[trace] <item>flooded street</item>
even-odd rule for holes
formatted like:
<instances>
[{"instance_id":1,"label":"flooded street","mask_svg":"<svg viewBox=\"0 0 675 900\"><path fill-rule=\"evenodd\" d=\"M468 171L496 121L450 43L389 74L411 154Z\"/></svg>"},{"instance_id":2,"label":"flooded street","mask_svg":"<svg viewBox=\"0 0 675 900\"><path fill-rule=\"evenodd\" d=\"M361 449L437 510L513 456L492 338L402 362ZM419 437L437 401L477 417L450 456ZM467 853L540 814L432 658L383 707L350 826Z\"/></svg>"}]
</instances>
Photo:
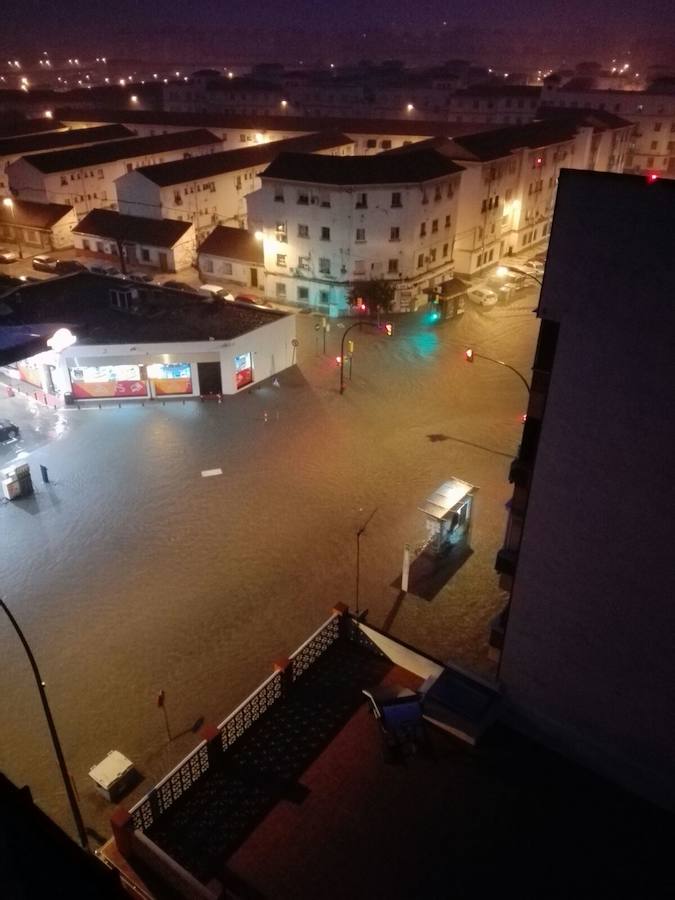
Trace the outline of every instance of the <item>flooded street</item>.
<instances>
[{"instance_id":1,"label":"flooded street","mask_svg":"<svg viewBox=\"0 0 675 900\"><path fill-rule=\"evenodd\" d=\"M335 602L354 602L356 530L375 512L361 540L361 609L369 608L369 620L433 655L487 673L487 626L502 600L493 566L505 529L509 463L518 446L527 395L515 375L487 361L464 362L466 346L508 362L529 376L538 327L534 294L523 292L514 304L485 311L472 308L460 319L429 327L420 314L397 322L394 337L354 329L353 377L340 397L335 359L342 331L331 322L327 356L321 356L315 316L298 316L299 366L257 389L218 403L192 401L54 412L39 408L20 397L0 400L0 413L21 425L21 440L0 446L0 467L24 452L32 467L36 496L0 506L0 591L29 639L39 664L87 825L107 836L111 805L95 793L87 771L113 748L131 758L145 777L155 781L196 743L189 727L200 717L218 724L271 670L272 661L288 654L327 618ZM29 784L39 805L72 834L74 830L29 665L8 621L0 622L3 691L0 700L0 768L17 784ZM425 526L419 507L435 488L454 474L478 486L471 557L433 600L397 596L403 546L422 542ZM173 740L169 745L156 693L163 688ZM38 464L48 465L51 485L40 483ZM222 468L222 475L204 478L201 471Z\"/></svg>"}]
</instances>

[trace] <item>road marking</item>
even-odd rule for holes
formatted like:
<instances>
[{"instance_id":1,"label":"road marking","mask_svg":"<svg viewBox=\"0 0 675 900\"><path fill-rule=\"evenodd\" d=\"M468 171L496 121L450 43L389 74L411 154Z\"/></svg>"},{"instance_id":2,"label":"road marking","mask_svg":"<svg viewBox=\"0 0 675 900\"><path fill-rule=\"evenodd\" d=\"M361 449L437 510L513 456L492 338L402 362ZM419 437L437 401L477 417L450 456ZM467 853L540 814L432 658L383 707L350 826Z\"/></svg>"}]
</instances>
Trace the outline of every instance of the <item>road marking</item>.
<instances>
[{"instance_id":1,"label":"road marking","mask_svg":"<svg viewBox=\"0 0 675 900\"><path fill-rule=\"evenodd\" d=\"M210 477L220 475L222 475L222 468L215 468L217 469L202 470L201 474L203 478L204 477Z\"/></svg>"}]
</instances>

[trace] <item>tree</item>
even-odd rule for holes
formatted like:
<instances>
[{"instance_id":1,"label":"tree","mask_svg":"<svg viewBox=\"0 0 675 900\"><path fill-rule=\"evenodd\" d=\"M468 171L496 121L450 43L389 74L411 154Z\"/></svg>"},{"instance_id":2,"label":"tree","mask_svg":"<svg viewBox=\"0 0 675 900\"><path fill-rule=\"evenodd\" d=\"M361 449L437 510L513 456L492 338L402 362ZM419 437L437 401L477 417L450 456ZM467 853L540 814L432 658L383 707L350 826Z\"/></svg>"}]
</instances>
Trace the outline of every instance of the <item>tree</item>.
<instances>
[{"instance_id":1,"label":"tree","mask_svg":"<svg viewBox=\"0 0 675 900\"><path fill-rule=\"evenodd\" d=\"M353 281L350 290L350 304L355 305L362 301L366 306L371 315L376 314L378 307L383 311L388 311L394 302L395 287L394 283L385 279L380 279L359 280Z\"/></svg>"}]
</instances>

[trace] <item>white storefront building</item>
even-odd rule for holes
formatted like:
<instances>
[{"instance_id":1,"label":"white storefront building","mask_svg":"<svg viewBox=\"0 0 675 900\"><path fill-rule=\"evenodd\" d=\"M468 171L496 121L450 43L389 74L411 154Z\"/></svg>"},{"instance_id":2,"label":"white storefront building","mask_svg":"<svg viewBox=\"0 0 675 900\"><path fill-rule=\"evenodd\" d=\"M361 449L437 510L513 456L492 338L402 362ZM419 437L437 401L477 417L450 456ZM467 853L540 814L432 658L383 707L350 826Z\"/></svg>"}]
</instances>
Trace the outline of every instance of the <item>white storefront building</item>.
<instances>
[{"instance_id":1,"label":"white storefront building","mask_svg":"<svg viewBox=\"0 0 675 900\"><path fill-rule=\"evenodd\" d=\"M23 388L56 405L77 401L184 398L205 395L232 395L282 371L294 363L295 317L282 312L139 285L87 273L76 274L22 287L4 297L2 302L13 311L3 317L3 328L24 330L30 350L24 355L20 348L0 353L2 373ZM49 337L66 325L77 341L59 352L46 348ZM36 334L43 338L36 347Z\"/></svg>"}]
</instances>

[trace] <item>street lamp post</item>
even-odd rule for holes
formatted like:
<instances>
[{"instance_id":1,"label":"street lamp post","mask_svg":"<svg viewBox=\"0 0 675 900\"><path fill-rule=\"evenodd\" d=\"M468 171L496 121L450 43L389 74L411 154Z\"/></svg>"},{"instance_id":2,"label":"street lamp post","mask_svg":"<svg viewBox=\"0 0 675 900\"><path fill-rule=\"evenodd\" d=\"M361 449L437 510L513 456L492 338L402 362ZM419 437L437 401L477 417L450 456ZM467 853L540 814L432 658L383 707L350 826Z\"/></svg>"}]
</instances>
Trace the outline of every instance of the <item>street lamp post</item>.
<instances>
[{"instance_id":1,"label":"street lamp post","mask_svg":"<svg viewBox=\"0 0 675 900\"><path fill-rule=\"evenodd\" d=\"M357 615L359 614L360 586L360 538L365 532L368 525L377 511L376 507L356 533L356 569L355 592L355 611Z\"/></svg>"},{"instance_id":2,"label":"street lamp post","mask_svg":"<svg viewBox=\"0 0 675 900\"><path fill-rule=\"evenodd\" d=\"M44 712L64 785L76 826L81 846L86 850L89 850L89 843L85 827L66 765L65 760L47 699L45 687L36 662L29 645L23 633L13 615L2 599L0 597L0 605L9 619L21 642L27 655L35 678Z\"/></svg>"},{"instance_id":3,"label":"street lamp post","mask_svg":"<svg viewBox=\"0 0 675 900\"><path fill-rule=\"evenodd\" d=\"M13 199L9 197L5 197L3 200L3 205L11 210L12 217L14 228L14 232L19 254L19 258L23 259L22 247L19 235L19 229L17 228L16 219L15 207Z\"/></svg>"},{"instance_id":4,"label":"street lamp post","mask_svg":"<svg viewBox=\"0 0 675 900\"><path fill-rule=\"evenodd\" d=\"M353 324L344 330L341 341L341 350L339 359L340 377L340 385L339 392L342 396L344 392L344 349L346 336L353 328L360 327L363 325L368 325L377 328L381 327L377 321L367 320L369 321L359 321ZM391 334L391 330L389 330L387 334Z\"/></svg>"},{"instance_id":5,"label":"street lamp post","mask_svg":"<svg viewBox=\"0 0 675 900\"><path fill-rule=\"evenodd\" d=\"M473 362L474 358L478 358L490 361L510 370L521 380L529 394L531 389L525 377L517 369L503 361L479 353L472 349L467 349L465 352L465 359L469 362Z\"/></svg>"}]
</instances>

